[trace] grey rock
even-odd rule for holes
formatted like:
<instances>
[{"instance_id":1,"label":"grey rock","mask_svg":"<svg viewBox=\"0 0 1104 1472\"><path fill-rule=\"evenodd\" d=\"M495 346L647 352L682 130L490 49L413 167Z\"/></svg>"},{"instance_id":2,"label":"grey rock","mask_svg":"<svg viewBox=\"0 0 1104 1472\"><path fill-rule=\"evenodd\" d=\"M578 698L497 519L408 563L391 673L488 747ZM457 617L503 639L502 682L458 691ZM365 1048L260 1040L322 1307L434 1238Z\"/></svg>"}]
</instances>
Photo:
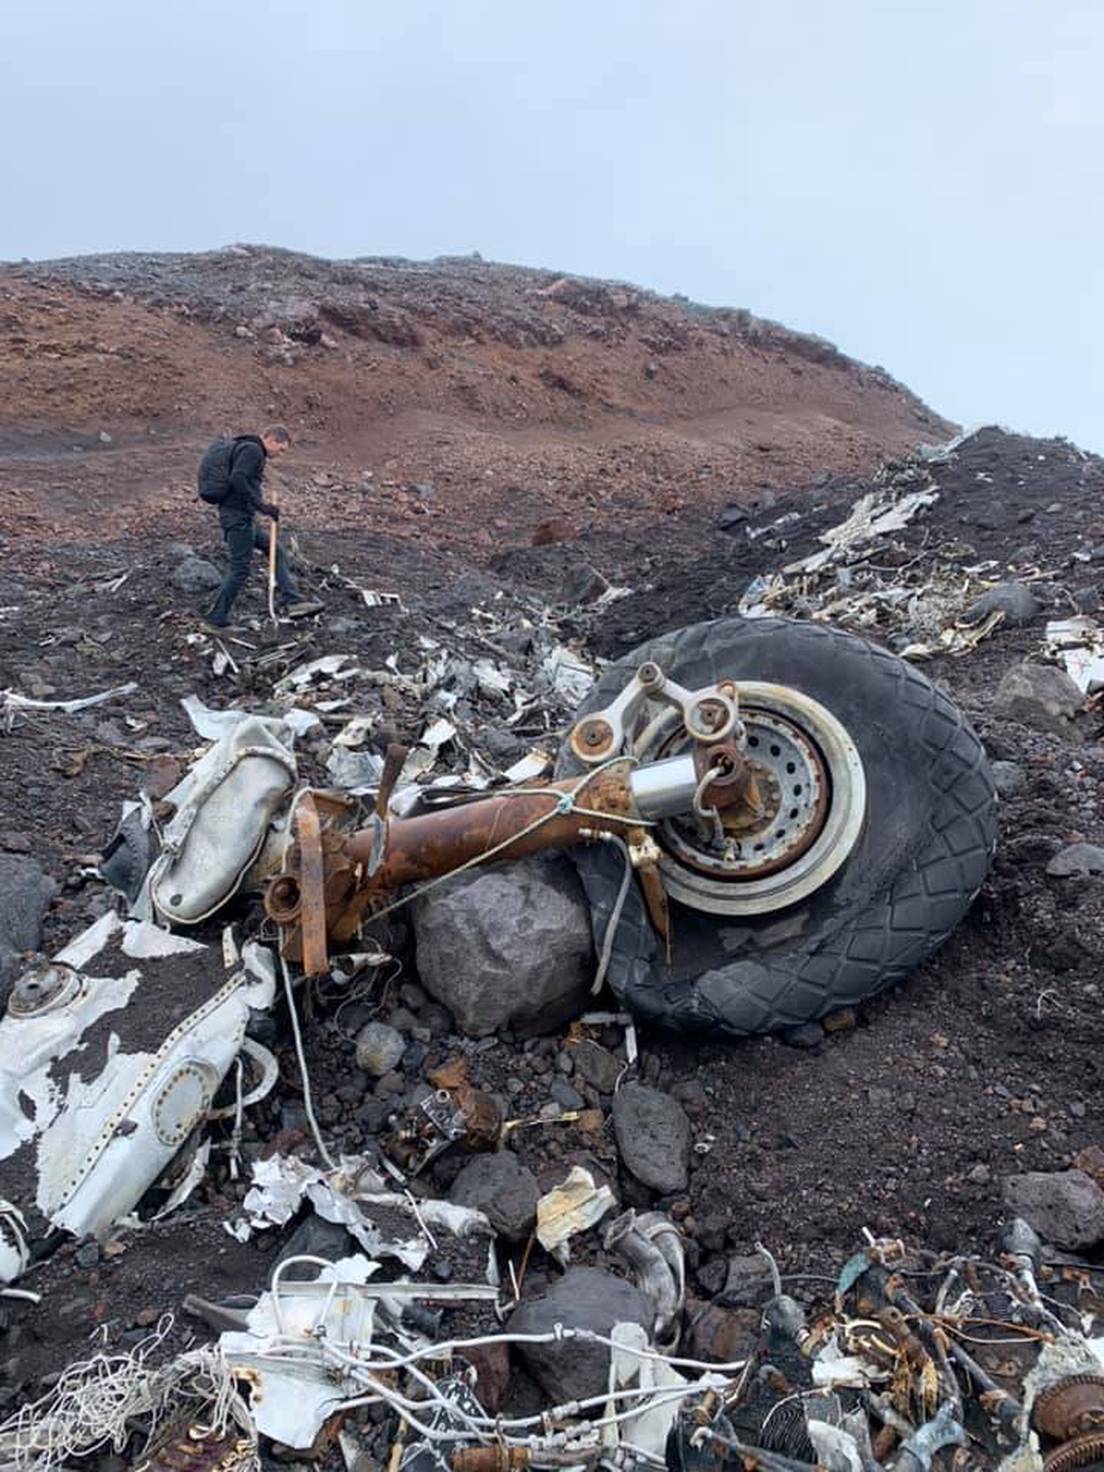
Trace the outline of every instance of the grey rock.
<instances>
[{"instance_id":1,"label":"grey rock","mask_svg":"<svg viewBox=\"0 0 1104 1472\"><path fill-rule=\"evenodd\" d=\"M788 1046L805 1049L816 1049L822 1045L826 1036L825 1028L818 1022L808 1022L787 1030L781 1034L781 1041Z\"/></svg>"},{"instance_id":2,"label":"grey rock","mask_svg":"<svg viewBox=\"0 0 1104 1472\"><path fill-rule=\"evenodd\" d=\"M403 1094L406 1086L406 1082L401 1073L394 1069L384 1074L377 1082L375 1089L376 1096L381 1099L387 1100Z\"/></svg>"},{"instance_id":3,"label":"grey rock","mask_svg":"<svg viewBox=\"0 0 1104 1472\"><path fill-rule=\"evenodd\" d=\"M356 1040L356 1064L375 1078L381 1078L395 1069L404 1054L407 1044L402 1034L389 1025L374 1021L368 1023L361 1031Z\"/></svg>"},{"instance_id":4,"label":"grey rock","mask_svg":"<svg viewBox=\"0 0 1104 1472\"><path fill-rule=\"evenodd\" d=\"M574 1268L555 1282L544 1297L520 1304L506 1323L507 1333L528 1334L550 1334L557 1323L574 1328L584 1328L607 1336L617 1322L636 1322L650 1333L654 1322L654 1309L634 1286L597 1268ZM608 1382L609 1352L605 1346L566 1339L561 1343L517 1345L517 1351L531 1374L554 1404L604 1393Z\"/></svg>"},{"instance_id":5,"label":"grey rock","mask_svg":"<svg viewBox=\"0 0 1104 1472\"><path fill-rule=\"evenodd\" d=\"M513 1242L521 1241L535 1226L537 1206L540 1192L536 1177L518 1159L510 1150L477 1156L463 1167L453 1184L450 1194L452 1202L485 1212L496 1232Z\"/></svg>"},{"instance_id":6,"label":"grey rock","mask_svg":"<svg viewBox=\"0 0 1104 1472\"><path fill-rule=\"evenodd\" d=\"M723 1257L712 1257L703 1262L697 1270L696 1275L698 1283L707 1296L712 1299L721 1292L724 1286L726 1271L726 1264Z\"/></svg>"},{"instance_id":7,"label":"grey rock","mask_svg":"<svg viewBox=\"0 0 1104 1472\"><path fill-rule=\"evenodd\" d=\"M357 1245L343 1225L326 1220L312 1211L294 1229L279 1252L277 1262L296 1256L320 1256L332 1260L340 1259L357 1250ZM318 1273L317 1264L299 1263L287 1268L282 1276L288 1281L305 1281L315 1278Z\"/></svg>"},{"instance_id":8,"label":"grey rock","mask_svg":"<svg viewBox=\"0 0 1104 1472\"><path fill-rule=\"evenodd\" d=\"M1104 873L1104 848L1089 843L1079 842L1067 846L1052 858L1046 867L1046 874L1057 877L1082 876Z\"/></svg>"},{"instance_id":9,"label":"grey rock","mask_svg":"<svg viewBox=\"0 0 1104 1472\"><path fill-rule=\"evenodd\" d=\"M607 579L589 564L581 563L569 571L564 580L562 596L564 603L571 605L588 603L596 600L609 589L610 585Z\"/></svg>"},{"instance_id":10,"label":"grey rock","mask_svg":"<svg viewBox=\"0 0 1104 1472\"><path fill-rule=\"evenodd\" d=\"M48 906L59 890L33 858L17 854L0 854L0 1007L6 1000L8 985L20 971L20 953L38 951L42 940L42 922Z\"/></svg>"},{"instance_id":11,"label":"grey rock","mask_svg":"<svg viewBox=\"0 0 1104 1472\"><path fill-rule=\"evenodd\" d=\"M759 1254L735 1255L729 1257L724 1289L726 1307L760 1308L773 1294L773 1285L769 1267L765 1259Z\"/></svg>"},{"instance_id":12,"label":"grey rock","mask_svg":"<svg viewBox=\"0 0 1104 1472\"><path fill-rule=\"evenodd\" d=\"M1001 797L1010 797L1022 791L1027 786L1027 775L1023 767L1013 761L994 761L989 765L995 787Z\"/></svg>"},{"instance_id":13,"label":"grey rock","mask_svg":"<svg viewBox=\"0 0 1104 1472\"><path fill-rule=\"evenodd\" d=\"M179 562L170 575L173 585L181 591L191 594L200 594L216 590L222 584L222 575L212 562L197 556L190 556Z\"/></svg>"},{"instance_id":14,"label":"grey rock","mask_svg":"<svg viewBox=\"0 0 1104 1472\"><path fill-rule=\"evenodd\" d=\"M405 1048L401 1062L401 1067L406 1074L412 1076L418 1073L428 1056L428 1047L416 1040L410 1042Z\"/></svg>"},{"instance_id":15,"label":"grey rock","mask_svg":"<svg viewBox=\"0 0 1104 1472\"><path fill-rule=\"evenodd\" d=\"M549 859L531 859L462 875L417 900L412 908L418 968L423 987L452 1013L460 1033L481 1038L509 1025L517 1032L551 1032L586 1006L593 967L590 916L574 866L560 854Z\"/></svg>"},{"instance_id":16,"label":"grey rock","mask_svg":"<svg viewBox=\"0 0 1104 1472\"><path fill-rule=\"evenodd\" d=\"M428 998L423 989L413 982L404 982L399 989L400 1002L406 1007L416 1012L427 1003Z\"/></svg>"},{"instance_id":17,"label":"grey rock","mask_svg":"<svg viewBox=\"0 0 1104 1472\"><path fill-rule=\"evenodd\" d=\"M368 1100L356 1111L355 1119L368 1135L375 1135L384 1130L394 1109L393 1101L389 1098L383 1099L373 1098Z\"/></svg>"},{"instance_id":18,"label":"grey rock","mask_svg":"<svg viewBox=\"0 0 1104 1472\"><path fill-rule=\"evenodd\" d=\"M590 1039L582 1039L573 1051L574 1070L583 1080L601 1093L612 1094L625 1065L624 1061Z\"/></svg>"},{"instance_id":19,"label":"grey rock","mask_svg":"<svg viewBox=\"0 0 1104 1472\"><path fill-rule=\"evenodd\" d=\"M1104 1239L1104 1193L1092 1178L1079 1169L1055 1173L1033 1172L1005 1178L1003 1185L1003 1202L1008 1213L1025 1219L1045 1242L1064 1250L1075 1251L1091 1248Z\"/></svg>"},{"instance_id":20,"label":"grey rock","mask_svg":"<svg viewBox=\"0 0 1104 1472\"><path fill-rule=\"evenodd\" d=\"M84 1269L90 1269L96 1267L100 1260L100 1249L98 1243L94 1240L82 1242L75 1254L75 1260L78 1266Z\"/></svg>"},{"instance_id":21,"label":"grey rock","mask_svg":"<svg viewBox=\"0 0 1104 1472\"><path fill-rule=\"evenodd\" d=\"M721 530L730 530L748 521L748 512L741 506L731 502L723 508L718 519L718 525Z\"/></svg>"},{"instance_id":22,"label":"grey rock","mask_svg":"<svg viewBox=\"0 0 1104 1472\"><path fill-rule=\"evenodd\" d=\"M421 1014L421 1020L422 1028L428 1033L431 1038L440 1038L452 1034L454 1030L454 1022L452 1016L445 1008L430 1002L423 1010Z\"/></svg>"},{"instance_id":23,"label":"grey rock","mask_svg":"<svg viewBox=\"0 0 1104 1472\"><path fill-rule=\"evenodd\" d=\"M677 1101L668 1095L631 1081L621 1089L615 1098L612 1111L617 1145L625 1165L639 1182L660 1194L669 1194L685 1189L688 1181L690 1138L690 1124L687 1116Z\"/></svg>"},{"instance_id":24,"label":"grey rock","mask_svg":"<svg viewBox=\"0 0 1104 1472\"><path fill-rule=\"evenodd\" d=\"M562 1077L557 1077L553 1081L549 1089L550 1098L567 1110L578 1110L584 1107L585 1102L581 1095Z\"/></svg>"},{"instance_id":25,"label":"grey rock","mask_svg":"<svg viewBox=\"0 0 1104 1472\"><path fill-rule=\"evenodd\" d=\"M1038 617L1042 609L1032 590L1022 582L1009 581L998 585L986 591L965 610L966 622L980 622L994 612L1002 612L1006 623L1016 625L1028 623Z\"/></svg>"},{"instance_id":26,"label":"grey rock","mask_svg":"<svg viewBox=\"0 0 1104 1472\"><path fill-rule=\"evenodd\" d=\"M996 709L1007 716L1024 724L1051 731L1062 731L1084 705L1084 695L1063 669L1024 662L1009 670L998 685L994 702Z\"/></svg>"}]
</instances>

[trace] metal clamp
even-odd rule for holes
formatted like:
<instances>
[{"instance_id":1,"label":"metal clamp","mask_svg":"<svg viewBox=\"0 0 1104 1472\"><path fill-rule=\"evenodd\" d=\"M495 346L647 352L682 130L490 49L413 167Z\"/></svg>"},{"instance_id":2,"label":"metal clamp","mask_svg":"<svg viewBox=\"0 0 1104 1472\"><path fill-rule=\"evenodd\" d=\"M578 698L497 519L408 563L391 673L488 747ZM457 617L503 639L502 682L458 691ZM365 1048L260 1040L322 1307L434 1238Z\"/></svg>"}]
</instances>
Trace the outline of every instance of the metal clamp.
<instances>
[{"instance_id":1,"label":"metal clamp","mask_svg":"<svg viewBox=\"0 0 1104 1472\"><path fill-rule=\"evenodd\" d=\"M692 692L669 678L656 662L648 661L641 665L626 686L608 707L584 717L573 729L570 736L571 749L578 760L586 766L597 765L619 754L626 748L628 731L646 700L651 700L678 710L688 735L696 742L712 745L731 739L742 740L743 728L739 718L738 692L735 684L727 680Z\"/></svg>"}]
</instances>

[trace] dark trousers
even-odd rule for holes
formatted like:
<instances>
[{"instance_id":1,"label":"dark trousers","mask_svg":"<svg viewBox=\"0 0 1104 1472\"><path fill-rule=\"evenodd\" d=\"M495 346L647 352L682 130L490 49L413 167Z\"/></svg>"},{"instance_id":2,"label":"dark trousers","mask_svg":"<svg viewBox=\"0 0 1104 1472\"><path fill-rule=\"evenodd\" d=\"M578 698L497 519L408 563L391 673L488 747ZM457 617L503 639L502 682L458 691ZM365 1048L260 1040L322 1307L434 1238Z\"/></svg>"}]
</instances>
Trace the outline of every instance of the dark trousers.
<instances>
[{"instance_id":1,"label":"dark trousers","mask_svg":"<svg viewBox=\"0 0 1104 1472\"><path fill-rule=\"evenodd\" d=\"M212 622L224 623L228 620L231 608L247 578L254 548L267 552L269 544L269 534L267 524L263 529L251 520L222 530L229 559L227 572L210 616ZM276 582L279 600L283 602L293 601L299 596L291 577L282 547L277 542L276 561Z\"/></svg>"}]
</instances>

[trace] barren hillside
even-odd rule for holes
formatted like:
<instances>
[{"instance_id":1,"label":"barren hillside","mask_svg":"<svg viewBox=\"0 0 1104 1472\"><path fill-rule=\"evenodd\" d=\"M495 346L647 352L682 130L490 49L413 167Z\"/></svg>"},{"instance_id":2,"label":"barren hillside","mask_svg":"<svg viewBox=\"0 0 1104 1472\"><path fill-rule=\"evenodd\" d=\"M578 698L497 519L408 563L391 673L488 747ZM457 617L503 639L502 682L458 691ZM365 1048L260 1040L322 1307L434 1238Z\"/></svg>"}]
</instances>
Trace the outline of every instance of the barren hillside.
<instances>
[{"instance_id":1,"label":"barren hillside","mask_svg":"<svg viewBox=\"0 0 1104 1472\"><path fill-rule=\"evenodd\" d=\"M0 408L0 522L6 532L34 536L132 529L142 514L180 511L198 447L225 428L243 429L276 417L289 423L299 443L288 477L301 492L297 515L306 525L350 524L470 548L526 545L540 522L558 518L568 528L650 524L657 516L691 517L732 499L754 503L769 489L805 483L817 472L868 472L884 454L944 436L950 427L883 371L848 359L829 344L735 310L710 309L619 285L460 258L418 263L379 258L334 263L265 247L235 246L202 255L111 255L0 268L0 368L6 388Z\"/></svg>"}]
</instances>

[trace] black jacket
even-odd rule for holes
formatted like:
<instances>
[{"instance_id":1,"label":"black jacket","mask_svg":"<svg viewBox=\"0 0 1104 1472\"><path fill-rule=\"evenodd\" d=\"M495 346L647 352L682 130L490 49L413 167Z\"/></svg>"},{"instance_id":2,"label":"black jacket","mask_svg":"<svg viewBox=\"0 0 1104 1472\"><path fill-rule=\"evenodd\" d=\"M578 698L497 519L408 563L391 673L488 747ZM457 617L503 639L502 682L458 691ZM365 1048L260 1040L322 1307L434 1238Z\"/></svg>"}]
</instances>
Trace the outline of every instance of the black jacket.
<instances>
[{"instance_id":1,"label":"black jacket","mask_svg":"<svg viewBox=\"0 0 1104 1472\"><path fill-rule=\"evenodd\" d=\"M262 491L262 483L267 456L261 438L251 435L237 437L231 459L230 491L219 507L220 526L225 530L250 523L257 512L263 510L266 503Z\"/></svg>"}]
</instances>

